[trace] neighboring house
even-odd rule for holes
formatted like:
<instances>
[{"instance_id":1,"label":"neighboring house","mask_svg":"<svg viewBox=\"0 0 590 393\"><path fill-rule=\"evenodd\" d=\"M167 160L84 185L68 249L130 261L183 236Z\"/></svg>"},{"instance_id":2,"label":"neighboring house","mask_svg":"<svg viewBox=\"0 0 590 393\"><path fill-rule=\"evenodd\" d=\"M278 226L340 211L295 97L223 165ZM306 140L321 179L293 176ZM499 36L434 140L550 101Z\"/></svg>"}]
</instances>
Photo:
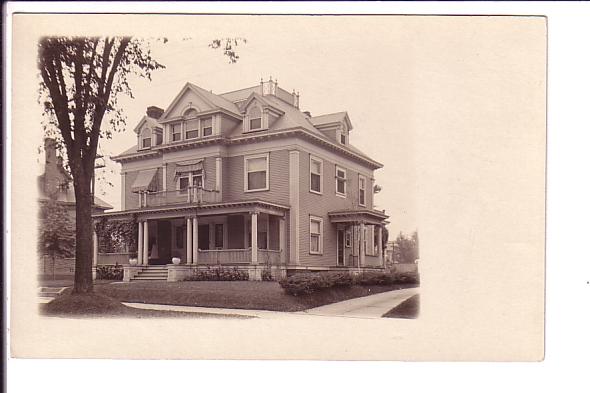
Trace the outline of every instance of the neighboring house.
<instances>
[{"instance_id":1,"label":"neighboring house","mask_svg":"<svg viewBox=\"0 0 590 393\"><path fill-rule=\"evenodd\" d=\"M75 195L71 176L65 171L62 157L57 156L55 139L50 138L46 138L44 142L45 158L44 170L42 175L38 176L38 200L41 207L47 200L53 200L64 206L68 214L70 223L72 230L75 230L75 220L76 214ZM73 273L74 262L74 258L65 258L56 262L58 266L57 271L61 274ZM92 209L93 213L101 213L114 207L97 197L95 197ZM46 270L47 263L44 262L41 267L42 272Z\"/></svg>"},{"instance_id":2,"label":"neighboring house","mask_svg":"<svg viewBox=\"0 0 590 393\"><path fill-rule=\"evenodd\" d=\"M373 209L374 171L383 166L348 143L352 124L346 112L315 116L299 110L299 95L282 90L275 81L269 80L258 85L222 94L215 94L190 83L186 84L166 110L151 106L136 126L137 144L112 159L121 164L122 211L95 214L96 219L123 220L138 219L138 266L125 267L125 280L138 278L150 270L148 265L166 265L167 273L158 276L172 281L182 279L198 268L219 265L249 270L250 279L260 279L262 271L270 268L274 277L301 271L382 269L384 265L381 237L386 214ZM180 265L170 264L173 256L180 257ZM164 267L151 269L163 271Z\"/></svg>"}]
</instances>

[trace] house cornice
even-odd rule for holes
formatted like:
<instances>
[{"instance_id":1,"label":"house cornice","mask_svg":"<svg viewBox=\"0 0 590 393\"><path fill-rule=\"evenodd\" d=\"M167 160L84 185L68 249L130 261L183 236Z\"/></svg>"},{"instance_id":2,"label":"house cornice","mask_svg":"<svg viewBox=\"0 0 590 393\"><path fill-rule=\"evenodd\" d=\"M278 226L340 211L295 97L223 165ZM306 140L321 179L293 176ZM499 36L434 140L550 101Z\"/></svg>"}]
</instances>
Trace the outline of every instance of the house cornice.
<instances>
[{"instance_id":1,"label":"house cornice","mask_svg":"<svg viewBox=\"0 0 590 393\"><path fill-rule=\"evenodd\" d=\"M229 138L217 135L192 141L184 141L157 146L147 151L111 157L111 159L117 162L124 162L154 157L159 156L162 152L169 151L184 150L192 148L214 144L229 145L254 143L261 141L289 137L302 137L322 146L334 151L344 156L355 160L374 169L383 168L382 164L367 157L362 156L348 149L321 137L313 134L303 128L298 127L294 128L277 131L254 133L233 138Z\"/></svg>"}]
</instances>

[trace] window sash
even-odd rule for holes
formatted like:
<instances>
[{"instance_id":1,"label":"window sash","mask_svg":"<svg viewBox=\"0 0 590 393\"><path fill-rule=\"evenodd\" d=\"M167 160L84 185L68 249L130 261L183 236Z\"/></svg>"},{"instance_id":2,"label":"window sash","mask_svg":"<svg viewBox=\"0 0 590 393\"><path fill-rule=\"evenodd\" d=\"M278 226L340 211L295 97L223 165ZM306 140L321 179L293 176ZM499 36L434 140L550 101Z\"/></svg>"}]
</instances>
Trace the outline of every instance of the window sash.
<instances>
[{"instance_id":1,"label":"window sash","mask_svg":"<svg viewBox=\"0 0 590 393\"><path fill-rule=\"evenodd\" d=\"M151 138L149 137L145 138L143 138L142 143L142 147L145 148L151 147Z\"/></svg>"},{"instance_id":2,"label":"window sash","mask_svg":"<svg viewBox=\"0 0 590 393\"><path fill-rule=\"evenodd\" d=\"M186 120L185 125L187 132L190 131L198 131L199 127L199 120L195 118L196 119L192 119Z\"/></svg>"},{"instance_id":3,"label":"window sash","mask_svg":"<svg viewBox=\"0 0 590 393\"><path fill-rule=\"evenodd\" d=\"M359 204L364 206L366 203L366 180L363 176L359 176Z\"/></svg>"},{"instance_id":4,"label":"window sash","mask_svg":"<svg viewBox=\"0 0 590 393\"><path fill-rule=\"evenodd\" d=\"M251 118L250 121L250 130L254 130L262 128L262 118L260 117L256 118Z\"/></svg>"},{"instance_id":5,"label":"window sash","mask_svg":"<svg viewBox=\"0 0 590 393\"><path fill-rule=\"evenodd\" d=\"M346 195L346 170L342 169L344 168L336 167L336 193L340 195Z\"/></svg>"},{"instance_id":6,"label":"window sash","mask_svg":"<svg viewBox=\"0 0 590 393\"><path fill-rule=\"evenodd\" d=\"M198 129L196 130L188 130L186 133L186 139L193 139L198 137Z\"/></svg>"},{"instance_id":7,"label":"window sash","mask_svg":"<svg viewBox=\"0 0 590 393\"><path fill-rule=\"evenodd\" d=\"M203 136L207 136L212 135L212 118L210 117L208 118L202 119L201 124L203 132Z\"/></svg>"},{"instance_id":8,"label":"window sash","mask_svg":"<svg viewBox=\"0 0 590 393\"><path fill-rule=\"evenodd\" d=\"M315 254L321 254L323 251L323 221L319 218L310 217L309 229L310 231L310 253Z\"/></svg>"},{"instance_id":9,"label":"window sash","mask_svg":"<svg viewBox=\"0 0 590 393\"><path fill-rule=\"evenodd\" d=\"M171 126L172 141L177 141L181 140L181 128L180 124L175 124Z\"/></svg>"},{"instance_id":10,"label":"window sash","mask_svg":"<svg viewBox=\"0 0 590 393\"><path fill-rule=\"evenodd\" d=\"M322 161L314 158L310 158L310 190L315 192L322 193L322 179L323 165Z\"/></svg>"}]
</instances>

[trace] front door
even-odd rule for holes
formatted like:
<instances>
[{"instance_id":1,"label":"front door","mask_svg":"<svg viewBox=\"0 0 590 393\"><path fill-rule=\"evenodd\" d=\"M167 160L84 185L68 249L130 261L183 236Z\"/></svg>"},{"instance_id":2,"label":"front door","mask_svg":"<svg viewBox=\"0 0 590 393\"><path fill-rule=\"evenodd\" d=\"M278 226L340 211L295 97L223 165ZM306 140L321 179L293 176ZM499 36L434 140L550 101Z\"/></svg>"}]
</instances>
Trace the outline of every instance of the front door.
<instances>
[{"instance_id":1,"label":"front door","mask_svg":"<svg viewBox=\"0 0 590 393\"><path fill-rule=\"evenodd\" d=\"M337 264L340 266L344 266L344 259L345 239L345 231L343 230L337 230Z\"/></svg>"},{"instance_id":2,"label":"front door","mask_svg":"<svg viewBox=\"0 0 590 393\"><path fill-rule=\"evenodd\" d=\"M154 261L150 260L150 264L154 264L163 265L171 263L171 239L171 223L168 221L157 221L157 236L158 258L153 260Z\"/></svg>"}]
</instances>

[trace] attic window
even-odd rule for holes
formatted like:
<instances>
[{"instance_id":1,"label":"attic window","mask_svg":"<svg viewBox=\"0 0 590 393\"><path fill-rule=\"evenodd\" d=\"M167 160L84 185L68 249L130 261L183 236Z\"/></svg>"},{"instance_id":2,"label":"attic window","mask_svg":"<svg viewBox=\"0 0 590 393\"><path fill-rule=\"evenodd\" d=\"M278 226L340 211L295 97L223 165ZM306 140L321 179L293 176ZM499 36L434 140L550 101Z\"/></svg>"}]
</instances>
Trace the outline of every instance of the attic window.
<instances>
[{"instance_id":1,"label":"attic window","mask_svg":"<svg viewBox=\"0 0 590 393\"><path fill-rule=\"evenodd\" d=\"M161 129L156 129L155 132L156 141L155 142L156 145L161 145L163 142L163 133Z\"/></svg>"},{"instance_id":2,"label":"attic window","mask_svg":"<svg viewBox=\"0 0 590 393\"><path fill-rule=\"evenodd\" d=\"M181 140L181 124L179 123L171 125L172 142L173 141L177 141Z\"/></svg>"},{"instance_id":3,"label":"attic window","mask_svg":"<svg viewBox=\"0 0 590 393\"><path fill-rule=\"evenodd\" d=\"M142 148L147 148L151 147L151 137L147 136L149 137L144 137L142 140Z\"/></svg>"},{"instance_id":4,"label":"attic window","mask_svg":"<svg viewBox=\"0 0 590 393\"><path fill-rule=\"evenodd\" d=\"M262 118L260 117L258 118L256 118L250 119L250 130L254 130L262 128Z\"/></svg>"},{"instance_id":5,"label":"attic window","mask_svg":"<svg viewBox=\"0 0 590 393\"><path fill-rule=\"evenodd\" d=\"M208 136L212 135L213 130L212 125L212 118L210 117L206 118L204 118L201 120L203 136Z\"/></svg>"},{"instance_id":6,"label":"attic window","mask_svg":"<svg viewBox=\"0 0 590 393\"><path fill-rule=\"evenodd\" d=\"M346 135L343 131L340 135L340 143L342 144L346 144Z\"/></svg>"},{"instance_id":7,"label":"attic window","mask_svg":"<svg viewBox=\"0 0 590 393\"><path fill-rule=\"evenodd\" d=\"M249 116L249 130L251 131L258 130L262 128L262 112L258 106L254 105L250 110L248 114Z\"/></svg>"},{"instance_id":8,"label":"attic window","mask_svg":"<svg viewBox=\"0 0 590 393\"><path fill-rule=\"evenodd\" d=\"M197 112L194 108L190 108L184 113L185 121L186 139L191 139L199 137L199 121L197 117Z\"/></svg>"}]
</instances>

